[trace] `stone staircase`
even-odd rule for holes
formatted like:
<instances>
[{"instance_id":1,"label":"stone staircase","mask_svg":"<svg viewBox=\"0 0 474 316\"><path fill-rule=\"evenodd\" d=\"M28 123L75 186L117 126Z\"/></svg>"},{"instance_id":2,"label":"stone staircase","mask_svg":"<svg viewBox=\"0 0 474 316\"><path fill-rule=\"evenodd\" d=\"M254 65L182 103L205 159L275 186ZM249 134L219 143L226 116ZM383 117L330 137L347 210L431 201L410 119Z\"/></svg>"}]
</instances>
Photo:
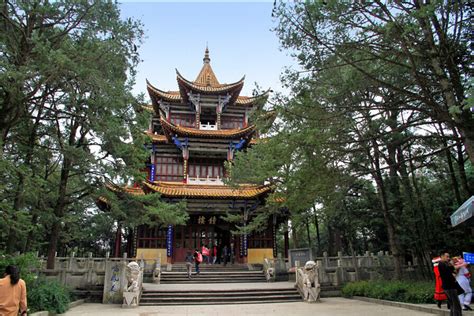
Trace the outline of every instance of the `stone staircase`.
<instances>
[{"instance_id":1,"label":"stone staircase","mask_svg":"<svg viewBox=\"0 0 474 316\"><path fill-rule=\"evenodd\" d=\"M237 304L250 304L273 303L296 302L302 301L302 298L295 288L290 287L286 288L237 289L205 290L195 290L169 291L145 290L143 291L140 303L141 306L176 305L182 305Z\"/></svg>"},{"instance_id":2,"label":"stone staircase","mask_svg":"<svg viewBox=\"0 0 474 316\"><path fill-rule=\"evenodd\" d=\"M200 275L196 274L193 267L192 279L188 279L186 272L186 266L183 264L174 264L171 272L163 271L161 275L161 284L192 283L243 283L266 282L262 269L254 270L249 270L248 265L229 265L225 266L219 265L207 265L205 264L200 267Z\"/></svg>"}]
</instances>

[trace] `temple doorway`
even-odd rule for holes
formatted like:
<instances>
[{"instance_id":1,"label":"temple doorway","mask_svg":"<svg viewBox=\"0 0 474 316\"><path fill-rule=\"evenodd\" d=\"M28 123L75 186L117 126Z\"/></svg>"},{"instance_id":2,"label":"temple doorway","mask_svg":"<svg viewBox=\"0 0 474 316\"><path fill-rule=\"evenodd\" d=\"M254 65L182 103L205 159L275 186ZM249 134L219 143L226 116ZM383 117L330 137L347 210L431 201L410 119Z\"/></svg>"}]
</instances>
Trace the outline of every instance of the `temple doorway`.
<instances>
[{"instance_id":1,"label":"temple doorway","mask_svg":"<svg viewBox=\"0 0 474 316\"><path fill-rule=\"evenodd\" d=\"M233 240L230 229L230 225L226 223L224 224L218 223L220 224L189 224L185 226L179 226L175 227L174 237L173 262L184 262L187 252L194 252L195 249L201 250L202 245L206 245L209 249L215 245L217 245L221 250L224 245L226 245L230 248L231 243Z\"/></svg>"}]
</instances>

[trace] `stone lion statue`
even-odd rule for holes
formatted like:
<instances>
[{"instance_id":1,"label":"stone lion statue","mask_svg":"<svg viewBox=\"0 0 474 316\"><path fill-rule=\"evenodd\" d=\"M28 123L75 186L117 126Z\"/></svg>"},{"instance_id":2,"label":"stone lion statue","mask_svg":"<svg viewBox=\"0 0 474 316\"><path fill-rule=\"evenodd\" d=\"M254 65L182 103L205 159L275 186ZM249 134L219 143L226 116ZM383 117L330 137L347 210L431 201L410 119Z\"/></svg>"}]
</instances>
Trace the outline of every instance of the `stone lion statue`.
<instances>
[{"instance_id":1,"label":"stone lion statue","mask_svg":"<svg viewBox=\"0 0 474 316\"><path fill-rule=\"evenodd\" d=\"M138 307L138 301L140 293L140 278L141 268L137 262L130 262L126 267L126 272L127 284L123 292L123 302L122 307Z\"/></svg>"},{"instance_id":2,"label":"stone lion statue","mask_svg":"<svg viewBox=\"0 0 474 316\"><path fill-rule=\"evenodd\" d=\"M314 302L319 300L320 294L320 286L318 278L319 277L318 272L318 267L315 261L307 261L303 269L304 299L310 302Z\"/></svg>"},{"instance_id":3,"label":"stone lion statue","mask_svg":"<svg viewBox=\"0 0 474 316\"><path fill-rule=\"evenodd\" d=\"M125 290L127 292L138 292L139 290L139 282L138 284L140 273L140 267L137 262L130 262L127 266L126 271L126 275L128 282L127 286Z\"/></svg>"}]
</instances>

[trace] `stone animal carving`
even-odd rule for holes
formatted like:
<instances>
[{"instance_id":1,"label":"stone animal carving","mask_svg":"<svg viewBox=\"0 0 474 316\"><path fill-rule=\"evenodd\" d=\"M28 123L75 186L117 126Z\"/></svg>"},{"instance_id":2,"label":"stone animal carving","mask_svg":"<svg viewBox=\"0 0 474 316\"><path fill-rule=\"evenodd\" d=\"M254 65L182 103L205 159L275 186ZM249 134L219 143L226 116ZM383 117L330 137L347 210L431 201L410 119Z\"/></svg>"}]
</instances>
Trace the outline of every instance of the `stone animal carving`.
<instances>
[{"instance_id":1,"label":"stone animal carving","mask_svg":"<svg viewBox=\"0 0 474 316\"><path fill-rule=\"evenodd\" d=\"M274 279L275 273L275 269L272 267L271 267L266 270L266 277L267 281L272 281Z\"/></svg>"},{"instance_id":2,"label":"stone animal carving","mask_svg":"<svg viewBox=\"0 0 474 316\"><path fill-rule=\"evenodd\" d=\"M153 283L160 284L161 274L161 265L157 263L155 266L154 270L152 275Z\"/></svg>"},{"instance_id":3,"label":"stone animal carving","mask_svg":"<svg viewBox=\"0 0 474 316\"><path fill-rule=\"evenodd\" d=\"M304 299L309 302L314 302L319 300L320 296L320 286L318 278L318 268L317 264L313 261L307 261L303 269L303 291Z\"/></svg>"},{"instance_id":4,"label":"stone animal carving","mask_svg":"<svg viewBox=\"0 0 474 316\"><path fill-rule=\"evenodd\" d=\"M122 307L137 307L140 293L140 283L139 285L140 279L141 269L137 262L130 262L126 268L126 272L127 284L123 292L123 302Z\"/></svg>"}]
</instances>

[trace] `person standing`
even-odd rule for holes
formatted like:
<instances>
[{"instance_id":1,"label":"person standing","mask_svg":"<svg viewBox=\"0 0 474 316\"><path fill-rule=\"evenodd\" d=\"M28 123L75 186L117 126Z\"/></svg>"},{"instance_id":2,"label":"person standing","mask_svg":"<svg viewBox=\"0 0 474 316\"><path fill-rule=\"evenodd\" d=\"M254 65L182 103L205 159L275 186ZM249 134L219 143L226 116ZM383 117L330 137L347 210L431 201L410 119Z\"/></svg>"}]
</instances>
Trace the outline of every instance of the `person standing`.
<instances>
[{"instance_id":1,"label":"person standing","mask_svg":"<svg viewBox=\"0 0 474 316\"><path fill-rule=\"evenodd\" d=\"M457 258L453 260L456 271L457 269L456 280L463 290L465 292L459 295L460 303L465 311L472 310L470 306L472 295L472 289L470 285L470 274L467 268L467 264L463 258Z\"/></svg>"},{"instance_id":2,"label":"person standing","mask_svg":"<svg viewBox=\"0 0 474 316\"><path fill-rule=\"evenodd\" d=\"M195 262L195 266L196 274L199 275L200 273L199 266L203 259L202 254L196 249L193 255L194 261Z\"/></svg>"},{"instance_id":3,"label":"person standing","mask_svg":"<svg viewBox=\"0 0 474 316\"><path fill-rule=\"evenodd\" d=\"M442 287L442 281L439 272L438 265L442 258L438 257L432 260L434 266L433 270L435 277L435 286L434 299L437 303L438 308L441 308L442 302L447 300L447 297ZM449 304L448 307L449 309Z\"/></svg>"},{"instance_id":4,"label":"person standing","mask_svg":"<svg viewBox=\"0 0 474 316\"><path fill-rule=\"evenodd\" d=\"M461 316L462 312L461 305L458 296L458 285L454 276L455 272L454 266L450 264L450 256L448 252L444 251L439 255L441 259L438 265L439 272L442 283L442 287L444 290L448 299L448 303L449 303L451 307L450 312L450 316Z\"/></svg>"},{"instance_id":5,"label":"person standing","mask_svg":"<svg viewBox=\"0 0 474 316\"><path fill-rule=\"evenodd\" d=\"M0 315L5 316L17 316L19 312L21 316L27 314L27 302L26 285L24 281L20 277L20 272L17 266L10 265L5 268L4 278L0 278Z\"/></svg>"},{"instance_id":6,"label":"person standing","mask_svg":"<svg viewBox=\"0 0 474 316\"><path fill-rule=\"evenodd\" d=\"M205 246L207 245L202 245L201 254L202 252L203 259L208 265L209 263L209 249Z\"/></svg>"},{"instance_id":7,"label":"person standing","mask_svg":"<svg viewBox=\"0 0 474 316\"><path fill-rule=\"evenodd\" d=\"M223 252L224 267L225 266L226 266L228 261L228 257L229 253L227 245L226 244L223 248L222 252Z\"/></svg>"},{"instance_id":8,"label":"person standing","mask_svg":"<svg viewBox=\"0 0 474 316\"><path fill-rule=\"evenodd\" d=\"M186 255L185 260L187 272L188 279L191 279L192 269L192 264L194 259L191 253L191 250L189 250Z\"/></svg>"},{"instance_id":9,"label":"person standing","mask_svg":"<svg viewBox=\"0 0 474 316\"><path fill-rule=\"evenodd\" d=\"M216 264L217 258L217 244L214 244L212 250L213 259L212 264Z\"/></svg>"}]
</instances>

